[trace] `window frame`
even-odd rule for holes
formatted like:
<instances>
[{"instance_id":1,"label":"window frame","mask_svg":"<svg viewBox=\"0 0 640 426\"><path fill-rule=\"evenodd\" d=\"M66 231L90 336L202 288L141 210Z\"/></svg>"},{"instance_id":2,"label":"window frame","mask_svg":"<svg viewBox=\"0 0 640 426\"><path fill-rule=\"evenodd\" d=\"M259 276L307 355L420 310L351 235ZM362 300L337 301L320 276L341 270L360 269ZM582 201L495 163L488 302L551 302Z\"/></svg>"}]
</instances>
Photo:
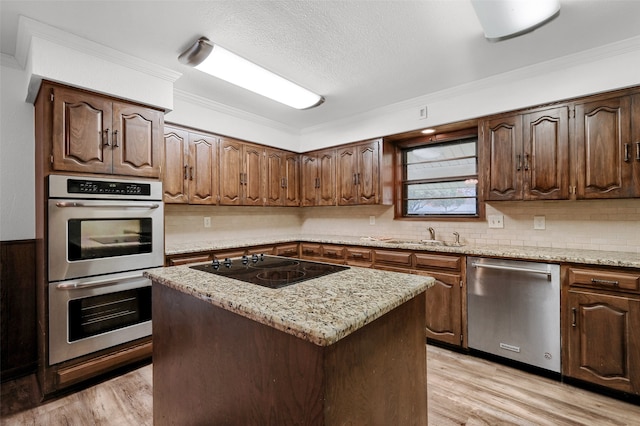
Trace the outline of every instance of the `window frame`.
<instances>
[{"instance_id":1,"label":"window frame","mask_svg":"<svg viewBox=\"0 0 640 426\"><path fill-rule=\"evenodd\" d=\"M477 126L476 127L444 133L438 133L404 140L400 140L395 143L395 152L394 207L394 218L400 220L405 220L432 221L437 220L460 221L480 221L485 219L485 204L482 196L481 165L481 143ZM477 202L477 215L407 215L405 206L406 196L406 179L404 179L406 172L403 160L403 154L405 150L415 148L431 145L437 145L449 142L453 142L472 138L477 140L476 150L477 174L474 178L478 179L476 196ZM455 181L460 180L460 176L454 179L444 178L439 182Z\"/></svg>"}]
</instances>

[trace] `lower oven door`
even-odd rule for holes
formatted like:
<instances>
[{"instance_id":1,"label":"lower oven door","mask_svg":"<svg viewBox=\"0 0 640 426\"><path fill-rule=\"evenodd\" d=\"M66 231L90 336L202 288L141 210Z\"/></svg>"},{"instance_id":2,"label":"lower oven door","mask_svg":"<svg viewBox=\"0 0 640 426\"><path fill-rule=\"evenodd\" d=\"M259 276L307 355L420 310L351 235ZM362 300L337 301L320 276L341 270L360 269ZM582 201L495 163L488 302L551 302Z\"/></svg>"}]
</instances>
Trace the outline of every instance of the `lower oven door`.
<instances>
[{"instance_id":1,"label":"lower oven door","mask_svg":"<svg viewBox=\"0 0 640 426\"><path fill-rule=\"evenodd\" d=\"M57 363L151 335L151 281L142 276L142 271L130 273L123 273L91 278L49 283L49 366Z\"/></svg>"}]
</instances>

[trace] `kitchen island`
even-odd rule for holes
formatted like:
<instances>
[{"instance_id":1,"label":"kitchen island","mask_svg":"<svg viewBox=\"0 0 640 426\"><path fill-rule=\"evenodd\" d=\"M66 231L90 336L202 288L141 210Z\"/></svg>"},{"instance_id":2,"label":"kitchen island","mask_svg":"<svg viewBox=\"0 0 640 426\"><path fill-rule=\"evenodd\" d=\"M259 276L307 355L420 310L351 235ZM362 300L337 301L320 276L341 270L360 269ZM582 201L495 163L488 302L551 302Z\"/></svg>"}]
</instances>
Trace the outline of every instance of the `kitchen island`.
<instances>
[{"instance_id":1,"label":"kitchen island","mask_svg":"<svg viewBox=\"0 0 640 426\"><path fill-rule=\"evenodd\" d=\"M149 270L146 274L153 282L153 326L154 424L246 424L275 425L392 424L427 425L426 349L425 340L425 290L435 281L428 277L354 267L278 289L268 288L182 266Z\"/></svg>"}]
</instances>

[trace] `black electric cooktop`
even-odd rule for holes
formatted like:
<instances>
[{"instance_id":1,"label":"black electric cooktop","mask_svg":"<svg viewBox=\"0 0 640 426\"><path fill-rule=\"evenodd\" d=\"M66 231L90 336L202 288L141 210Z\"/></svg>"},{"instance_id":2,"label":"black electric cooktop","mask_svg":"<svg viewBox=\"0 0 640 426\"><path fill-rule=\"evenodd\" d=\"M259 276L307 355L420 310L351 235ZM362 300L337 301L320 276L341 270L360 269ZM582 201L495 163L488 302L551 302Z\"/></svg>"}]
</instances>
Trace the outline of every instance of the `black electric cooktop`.
<instances>
[{"instance_id":1,"label":"black electric cooktop","mask_svg":"<svg viewBox=\"0 0 640 426\"><path fill-rule=\"evenodd\" d=\"M227 259L223 261L215 260L211 264L190 266L190 268L239 280L245 282L259 285L270 288L275 289L349 269L350 267L302 260L291 258L263 255L252 255L239 258Z\"/></svg>"}]
</instances>

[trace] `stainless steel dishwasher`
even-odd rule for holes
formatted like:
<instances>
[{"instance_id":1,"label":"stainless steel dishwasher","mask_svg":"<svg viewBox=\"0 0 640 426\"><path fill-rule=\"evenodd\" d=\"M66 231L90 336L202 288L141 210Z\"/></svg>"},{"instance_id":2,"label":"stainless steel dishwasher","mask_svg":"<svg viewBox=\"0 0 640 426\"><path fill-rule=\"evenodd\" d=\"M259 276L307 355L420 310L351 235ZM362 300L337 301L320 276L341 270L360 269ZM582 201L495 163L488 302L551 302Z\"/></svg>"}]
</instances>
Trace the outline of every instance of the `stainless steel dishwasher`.
<instances>
[{"instance_id":1,"label":"stainless steel dishwasher","mask_svg":"<svg viewBox=\"0 0 640 426\"><path fill-rule=\"evenodd\" d=\"M467 257L468 344L470 348L555 372L560 373L560 265L533 262Z\"/></svg>"}]
</instances>

